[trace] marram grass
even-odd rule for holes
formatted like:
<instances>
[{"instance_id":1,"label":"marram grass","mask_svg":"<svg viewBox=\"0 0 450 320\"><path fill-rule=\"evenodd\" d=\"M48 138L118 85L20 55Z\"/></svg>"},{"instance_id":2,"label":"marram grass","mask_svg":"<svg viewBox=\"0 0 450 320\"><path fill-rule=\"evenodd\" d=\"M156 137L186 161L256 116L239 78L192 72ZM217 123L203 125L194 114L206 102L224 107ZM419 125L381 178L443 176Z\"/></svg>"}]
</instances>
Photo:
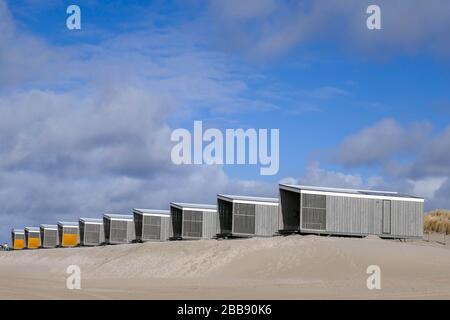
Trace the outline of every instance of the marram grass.
<instances>
[{"instance_id":1,"label":"marram grass","mask_svg":"<svg viewBox=\"0 0 450 320\"><path fill-rule=\"evenodd\" d=\"M450 210L438 209L427 213L424 218L424 231L429 232L434 232L450 234Z\"/></svg>"}]
</instances>

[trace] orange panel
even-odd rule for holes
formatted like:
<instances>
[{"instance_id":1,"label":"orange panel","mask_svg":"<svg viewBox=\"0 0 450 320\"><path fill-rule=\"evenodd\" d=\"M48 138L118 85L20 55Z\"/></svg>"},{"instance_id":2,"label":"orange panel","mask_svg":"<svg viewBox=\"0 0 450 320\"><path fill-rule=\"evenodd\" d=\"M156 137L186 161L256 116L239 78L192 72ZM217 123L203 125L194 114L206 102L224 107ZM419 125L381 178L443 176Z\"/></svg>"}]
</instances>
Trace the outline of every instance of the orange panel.
<instances>
[{"instance_id":1,"label":"orange panel","mask_svg":"<svg viewBox=\"0 0 450 320\"><path fill-rule=\"evenodd\" d=\"M23 249L25 247L24 240L22 239L16 239L15 241L14 239L13 249L18 250Z\"/></svg>"},{"instance_id":2,"label":"orange panel","mask_svg":"<svg viewBox=\"0 0 450 320\"><path fill-rule=\"evenodd\" d=\"M64 234L63 237L62 242L62 246L66 247L70 247L77 246L78 244L78 238L77 234Z\"/></svg>"},{"instance_id":3,"label":"orange panel","mask_svg":"<svg viewBox=\"0 0 450 320\"><path fill-rule=\"evenodd\" d=\"M28 238L28 248L32 249L37 248L41 247L40 246L40 239L38 238Z\"/></svg>"}]
</instances>

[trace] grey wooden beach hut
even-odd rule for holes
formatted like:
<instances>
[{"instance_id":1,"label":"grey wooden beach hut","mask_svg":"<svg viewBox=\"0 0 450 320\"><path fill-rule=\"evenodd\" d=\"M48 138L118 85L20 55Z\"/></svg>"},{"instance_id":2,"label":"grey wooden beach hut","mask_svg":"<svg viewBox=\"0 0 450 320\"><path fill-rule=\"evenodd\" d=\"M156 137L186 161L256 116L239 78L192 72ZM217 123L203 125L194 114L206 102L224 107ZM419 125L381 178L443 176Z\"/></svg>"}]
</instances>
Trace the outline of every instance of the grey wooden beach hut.
<instances>
[{"instance_id":1,"label":"grey wooden beach hut","mask_svg":"<svg viewBox=\"0 0 450 320\"><path fill-rule=\"evenodd\" d=\"M103 219L89 218L79 218L80 240L80 244L83 246L97 246L101 245L105 243L105 235Z\"/></svg>"},{"instance_id":2,"label":"grey wooden beach hut","mask_svg":"<svg viewBox=\"0 0 450 320\"><path fill-rule=\"evenodd\" d=\"M136 240L143 242L146 241L163 241L168 240L173 236L172 230L172 226L170 212L169 210L143 209L134 209L133 211L136 234Z\"/></svg>"},{"instance_id":3,"label":"grey wooden beach hut","mask_svg":"<svg viewBox=\"0 0 450 320\"><path fill-rule=\"evenodd\" d=\"M104 226L105 234L105 239L106 243L111 244L119 244L130 243L135 241L135 231L134 220L133 215L111 214L105 214L103 217Z\"/></svg>"},{"instance_id":4,"label":"grey wooden beach hut","mask_svg":"<svg viewBox=\"0 0 450 320\"><path fill-rule=\"evenodd\" d=\"M313 233L357 236L374 235L389 238L423 238L423 210L424 198L403 194L397 192L383 191L317 187L296 185L279 184L280 198L280 229L287 232L296 231L303 233Z\"/></svg>"},{"instance_id":5,"label":"grey wooden beach hut","mask_svg":"<svg viewBox=\"0 0 450 320\"><path fill-rule=\"evenodd\" d=\"M55 248L59 246L58 227L57 225L43 224L40 225L41 241L41 247L44 248Z\"/></svg>"},{"instance_id":6,"label":"grey wooden beach hut","mask_svg":"<svg viewBox=\"0 0 450 320\"><path fill-rule=\"evenodd\" d=\"M255 197L232 195L226 195L220 194L217 196L220 227L220 232L219 237L238 236L273 236L278 230L278 226L279 202L278 198Z\"/></svg>"},{"instance_id":7,"label":"grey wooden beach hut","mask_svg":"<svg viewBox=\"0 0 450 320\"><path fill-rule=\"evenodd\" d=\"M220 230L216 205L204 204L195 204L189 203L171 202L170 205L171 218L173 231L173 235L172 239L210 239L215 237Z\"/></svg>"}]
</instances>

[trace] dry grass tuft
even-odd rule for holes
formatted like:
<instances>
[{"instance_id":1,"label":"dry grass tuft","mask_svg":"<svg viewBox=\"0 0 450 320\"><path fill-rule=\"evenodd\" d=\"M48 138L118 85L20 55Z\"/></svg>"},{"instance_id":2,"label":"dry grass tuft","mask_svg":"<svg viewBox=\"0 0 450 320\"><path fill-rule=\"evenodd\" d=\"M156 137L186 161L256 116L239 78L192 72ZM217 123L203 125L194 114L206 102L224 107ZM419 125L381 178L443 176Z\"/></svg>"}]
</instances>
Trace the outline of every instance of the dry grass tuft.
<instances>
[{"instance_id":1,"label":"dry grass tuft","mask_svg":"<svg viewBox=\"0 0 450 320\"><path fill-rule=\"evenodd\" d=\"M450 210L437 209L427 213L424 218L424 231L429 232L436 232L450 234Z\"/></svg>"}]
</instances>

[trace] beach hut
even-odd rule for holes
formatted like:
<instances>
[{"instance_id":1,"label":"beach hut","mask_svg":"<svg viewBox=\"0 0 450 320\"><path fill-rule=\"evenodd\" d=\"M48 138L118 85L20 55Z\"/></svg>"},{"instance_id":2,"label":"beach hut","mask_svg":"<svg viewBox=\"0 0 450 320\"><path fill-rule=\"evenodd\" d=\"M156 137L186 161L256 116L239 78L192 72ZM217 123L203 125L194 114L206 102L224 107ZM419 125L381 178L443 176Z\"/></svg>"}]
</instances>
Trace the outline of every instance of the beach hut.
<instances>
[{"instance_id":1,"label":"beach hut","mask_svg":"<svg viewBox=\"0 0 450 320\"><path fill-rule=\"evenodd\" d=\"M104 226L103 219L87 218L79 218L80 240L80 244L84 246L96 246L101 245L105 243L105 239Z\"/></svg>"},{"instance_id":2,"label":"beach hut","mask_svg":"<svg viewBox=\"0 0 450 320\"><path fill-rule=\"evenodd\" d=\"M58 226L56 225L42 224L40 225L41 243L41 247L44 248L56 248L59 244L58 230Z\"/></svg>"},{"instance_id":3,"label":"beach hut","mask_svg":"<svg viewBox=\"0 0 450 320\"><path fill-rule=\"evenodd\" d=\"M11 246L13 250L21 250L25 248L25 233L24 229L13 229L11 232L12 240L12 244Z\"/></svg>"},{"instance_id":4,"label":"beach hut","mask_svg":"<svg viewBox=\"0 0 450 320\"><path fill-rule=\"evenodd\" d=\"M41 245L40 228L36 227L26 227L25 230L25 234L26 248L29 249L35 249L40 248Z\"/></svg>"},{"instance_id":5,"label":"beach hut","mask_svg":"<svg viewBox=\"0 0 450 320\"><path fill-rule=\"evenodd\" d=\"M246 237L257 236L273 236L278 230L278 226L279 202L278 198L255 197L231 195L225 195L219 194L217 198L218 202L218 209L220 225L220 233L218 237L242 236Z\"/></svg>"},{"instance_id":6,"label":"beach hut","mask_svg":"<svg viewBox=\"0 0 450 320\"><path fill-rule=\"evenodd\" d=\"M106 243L111 244L120 244L129 243L133 242L136 238L135 233L135 229L133 215L109 214L105 214L103 217L104 226L105 234L105 239Z\"/></svg>"},{"instance_id":7,"label":"beach hut","mask_svg":"<svg viewBox=\"0 0 450 320\"><path fill-rule=\"evenodd\" d=\"M419 197L390 191L382 191L304 186L299 185L279 184L280 198L280 229L284 232L292 232L358 236L375 235L387 238L423 238L423 209L424 199Z\"/></svg>"},{"instance_id":8,"label":"beach hut","mask_svg":"<svg viewBox=\"0 0 450 320\"><path fill-rule=\"evenodd\" d=\"M76 222L65 222L62 221L58 222L58 228L59 242L61 247L75 247L79 245L80 239L79 228L79 224Z\"/></svg>"},{"instance_id":9,"label":"beach hut","mask_svg":"<svg viewBox=\"0 0 450 320\"><path fill-rule=\"evenodd\" d=\"M136 234L136 240L141 241L164 241L169 239L172 235L172 227L170 214L169 210L138 209L134 209L133 211Z\"/></svg>"},{"instance_id":10,"label":"beach hut","mask_svg":"<svg viewBox=\"0 0 450 320\"><path fill-rule=\"evenodd\" d=\"M220 229L219 224L216 205L204 204L197 204L185 203L171 202L170 205L171 218L173 231L173 239L209 239L213 238L218 234Z\"/></svg>"}]
</instances>

